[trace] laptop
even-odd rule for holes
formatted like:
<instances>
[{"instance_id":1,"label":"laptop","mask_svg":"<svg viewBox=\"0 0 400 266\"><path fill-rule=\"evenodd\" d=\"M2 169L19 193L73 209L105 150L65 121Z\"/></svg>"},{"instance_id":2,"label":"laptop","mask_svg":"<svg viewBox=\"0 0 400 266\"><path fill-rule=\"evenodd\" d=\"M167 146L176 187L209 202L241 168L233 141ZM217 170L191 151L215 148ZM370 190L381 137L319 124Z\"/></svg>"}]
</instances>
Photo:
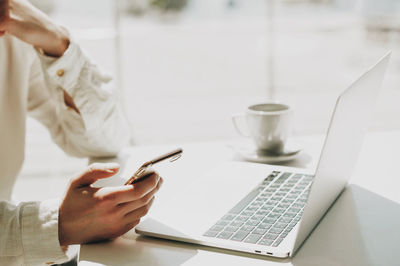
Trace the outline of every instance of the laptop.
<instances>
[{"instance_id":1,"label":"laptop","mask_svg":"<svg viewBox=\"0 0 400 266\"><path fill-rule=\"evenodd\" d=\"M262 255L283 258L293 256L344 188L352 174L367 129L390 56L390 51L338 97L316 171L311 173L303 169L246 162L226 162L208 171L191 186L184 189L181 194L177 195L168 203L166 208L159 208L135 228L136 233L147 236L155 237Z\"/></svg>"}]
</instances>

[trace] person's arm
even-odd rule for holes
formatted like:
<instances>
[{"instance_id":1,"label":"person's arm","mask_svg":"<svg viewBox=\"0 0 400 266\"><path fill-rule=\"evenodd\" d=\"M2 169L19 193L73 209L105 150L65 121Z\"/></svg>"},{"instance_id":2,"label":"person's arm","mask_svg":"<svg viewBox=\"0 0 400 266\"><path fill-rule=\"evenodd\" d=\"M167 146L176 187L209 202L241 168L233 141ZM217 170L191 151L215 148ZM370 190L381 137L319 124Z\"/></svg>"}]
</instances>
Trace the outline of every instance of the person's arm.
<instances>
[{"instance_id":1,"label":"person's arm","mask_svg":"<svg viewBox=\"0 0 400 266\"><path fill-rule=\"evenodd\" d=\"M129 128L118 101L116 93L112 88L110 77L101 73L97 67L85 56L79 46L71 42L66 30L55 23L43 13L30 4L27 0L0 0L0 36L5 33L10 34L35 47L39 58L33 63L29 83L30 87L29 91L28 108L31 115L43 123L50 131L55 142L68 153L77 156L108 156L115 155L123 146L127 145L130 139Z\"/></svg>"},{"instance_id":2,"label":"person's arm","mask_svg":"<svg viewBox=\"0 0 400 266\"><path fill-rule=\"evenodd\" d=\"M76 249L71 248L68 252L60 246L58 238L58 209L59 203L56 199L40 202L26 202L15 205L9 202L1 201L0 204L0 265L39 265L61 263L69 260L76 254Z\"/></svg>"},{"instance_id":3,"label":"person's arm","mask_svg":"<svg viewBox=\"0 0 400 266\"><path fill-rule=\"evenodd\" d=\"M130 137L130 130L117 97L116 92L113 88L110 77L101 73L96 65L92 64L77 44L71 42L64 55L59 58L52 58L38 54L39 59L35 60L32 68L28 101L29 114L44 124L49 130L54 141L67 153L76 156L115 156L121 148L129 143Z\"/></svg>"}]
</instances>

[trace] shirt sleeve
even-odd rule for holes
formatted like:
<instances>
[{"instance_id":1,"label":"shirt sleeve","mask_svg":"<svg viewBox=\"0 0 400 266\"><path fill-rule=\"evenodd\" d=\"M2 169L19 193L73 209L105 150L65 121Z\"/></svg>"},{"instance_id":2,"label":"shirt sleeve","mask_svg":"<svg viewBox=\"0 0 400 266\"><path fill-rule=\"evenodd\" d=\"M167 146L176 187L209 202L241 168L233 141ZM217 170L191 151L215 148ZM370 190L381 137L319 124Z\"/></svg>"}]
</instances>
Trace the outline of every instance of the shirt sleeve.
<instances>
[{"instance_id":1,"label":"shirt sleeve","mask_svg":"<svg viewBox=\"0 0 400 266\"><path fill-rule=\"evenodd\" d=\"M113 88L112 77L101 72L97 66L90 61L77 44L71 42L68 48L62 57L58 58L47 57L39 53L32 66L28 99L28 110L30 115L38 120L48 128L53 139L65 152L71 155L81 157L92 157L113 156L117 154L123 146L128 145L130 140L130 130L118 99L117 91ZM64 99L64 91L72 98L80 114L66 105Z\"/></svg>"},{"instance_id":2,"label":"shirt sleeve","mask_svg":"<svg viewBox=\"0 0 400 266\"><path fill-rule=\"evenodd\" d=\"M0 265L42 265L58 263L62 263L70 260L76 255L79 250L79 246L75 245L64 248L60 246L58 238L58 212L59 200L49 200L40 202L26 202L15 205L9 202L4 201L0 202L0 232L2 232L0 239Z\"/></svg>"}]
</instances>

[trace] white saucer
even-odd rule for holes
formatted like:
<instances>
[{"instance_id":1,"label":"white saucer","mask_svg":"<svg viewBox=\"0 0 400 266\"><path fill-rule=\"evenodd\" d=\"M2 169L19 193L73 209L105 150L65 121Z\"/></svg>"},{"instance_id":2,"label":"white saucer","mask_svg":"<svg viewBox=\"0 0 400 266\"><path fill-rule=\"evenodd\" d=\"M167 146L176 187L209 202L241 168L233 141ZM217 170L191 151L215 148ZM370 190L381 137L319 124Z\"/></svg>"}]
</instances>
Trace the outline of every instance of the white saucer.
<instances>
[{"instance_id":1,"label":"white saucer","mask_svg":"<svg viewBox=\"0 0 400 266\"><path fill-rule=\"evenodd\" d=\"M230 145L241 159L248 161L260 163L274 163L285 162L293 160L297 158L301 153L302 148L300 145L293 143L288 143L285 148L284 153L279 155L263 151L258 151L253 144L239 143L241 144Z\"/></svg>"}]
</instances>

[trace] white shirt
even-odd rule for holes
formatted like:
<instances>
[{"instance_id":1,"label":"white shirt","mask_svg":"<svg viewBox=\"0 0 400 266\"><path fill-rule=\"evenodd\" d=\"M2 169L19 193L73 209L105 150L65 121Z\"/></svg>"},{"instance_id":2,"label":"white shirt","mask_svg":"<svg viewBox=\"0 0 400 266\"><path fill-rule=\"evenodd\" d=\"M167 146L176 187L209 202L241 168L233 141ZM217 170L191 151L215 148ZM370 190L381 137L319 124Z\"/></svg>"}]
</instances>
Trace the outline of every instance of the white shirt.
<instances>
[{"instance_id":1,"label":"white shirt","mask_svg":"<svg viewBox=\"0 0 400 266\"><path fill-rule=\"evenodd\" d=\"M106 87L112 79L101 73L97 67L84 55L79 46L72 42L63 56L57 59L41 55L29 45L11 36L7 35L0 39L0 265L39 265L64 262L69 259L66 253L61 249L58 238L58 199L40 202L26 202L15 205L9 201L15 180L23 164L26 116L30 115L40 121L50 132L53 139L66 153L77 156L114 156L130 139L129 128L112 90ZM73 99L75 104L79 110L80 114L65 105L63 94L65 90Z\"/></svg>"}]
</instances>

